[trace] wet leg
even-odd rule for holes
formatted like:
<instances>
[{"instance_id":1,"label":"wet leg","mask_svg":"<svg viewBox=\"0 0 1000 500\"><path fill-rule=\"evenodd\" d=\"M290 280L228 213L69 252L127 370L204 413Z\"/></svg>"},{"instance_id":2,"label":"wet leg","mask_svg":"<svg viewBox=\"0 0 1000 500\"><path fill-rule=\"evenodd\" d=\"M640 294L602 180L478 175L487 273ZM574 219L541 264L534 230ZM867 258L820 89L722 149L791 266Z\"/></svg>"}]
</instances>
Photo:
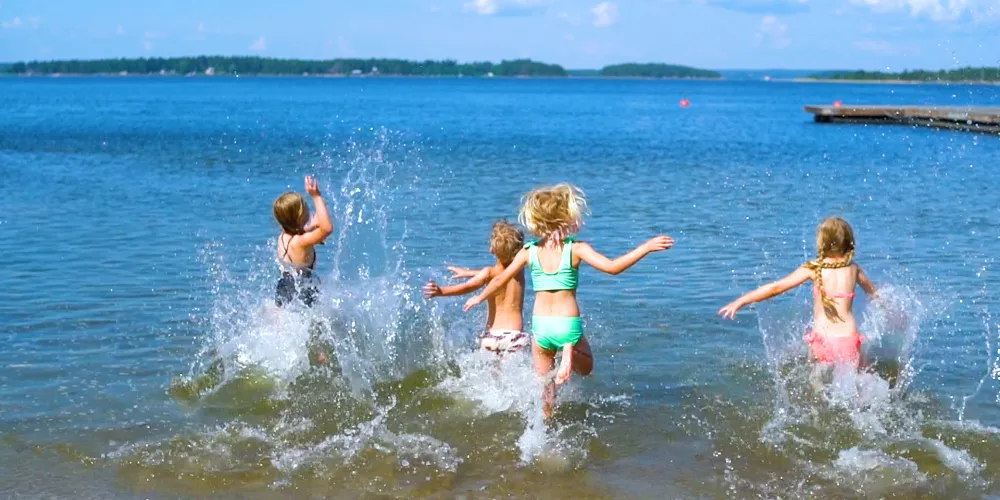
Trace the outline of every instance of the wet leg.
<instances>
[{"instance_id":1,"label":"wet leg","mask_svg":"<svg viewBox=\"0 0 1000 500\"><path fill-rule=\"evenodd\" d=\"M581 336L580 340L573 349L574 351L574 362L573 369L579 374L583 376L591 375L594 365L593 357L589 343L585 337Z\"/></svg>"},{"instance_id":2,"label":"wet leg","mask_svg":"<svg viewBox=\"0 0 1000 500\"><path fill-rule=\"evenodd\" d=\"M324 324L319 321L313 321L311 325L307 350L310 364L314 366L319 365L326 365L329 361L325 344L322 339L323 328Z\"/></svg>"},{"instance_id":3,"label":"wet leg","mask_svg":"<svg viewBox=\"0 0 1000 500\"><path fill-rule=\"evenodd\" d=\"M555 401L555 383L548 377L555 365L555 352L541 348L536 342L532 342L532 353L533 363L536 375L544 378L543 401L543 413L545 418L551 418Z\"/></svg>"},{"instance_id":4,"label":"wet leg","mask_svg":"<svg viewBox=\"0 0 1000 500\"><path fill-rule=\"evenodd\" d=\"M815 392L822 392L824 385L824 378L829 371L832 366L830 363L815 362L815 360L809 377L810 384Z\"/></svg>"},{"instance_id":5,"label":"wet leg","mask_svg":"<svg viewBox=\"0 0 1000 500\"><path fill-rule=\"evenodd\" d=\"M563 348L559 369L555 379L556 385L562 385L568 381L573 370L584 376L589 375L593 369L593 359L589 344L582 335L577 344L571 347L567 346Z\"/></svg>"}]
</instances>

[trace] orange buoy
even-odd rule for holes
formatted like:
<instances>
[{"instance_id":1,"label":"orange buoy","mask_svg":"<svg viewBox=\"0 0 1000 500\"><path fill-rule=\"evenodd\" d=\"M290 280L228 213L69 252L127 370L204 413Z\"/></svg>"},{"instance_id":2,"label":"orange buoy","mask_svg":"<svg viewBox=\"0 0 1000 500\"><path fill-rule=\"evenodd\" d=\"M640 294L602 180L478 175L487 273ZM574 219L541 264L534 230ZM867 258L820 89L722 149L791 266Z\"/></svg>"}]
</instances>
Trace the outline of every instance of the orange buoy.
<instances>
[{"instance_id":1,"label":"orange buoy","mask_svg":"<svg viewBox=\"0 0 1000 500\"><path fill-rule=\"evenodd\" d=\"M690 101L686 98L682 98L679 103L681 107L685 108L689 106L690 105Z\"/></svg>"},{"instance_id":2,"label":"orange buoy","mask_svg":"<svg viewBox=\"0 0 1000 500\"><path fill-rule=\"evenodd\" d=\"M838 107L838 108L842 106L842 101L838 100L835 100L833 104L834 107Z\"/></svg>"}]
</instances>

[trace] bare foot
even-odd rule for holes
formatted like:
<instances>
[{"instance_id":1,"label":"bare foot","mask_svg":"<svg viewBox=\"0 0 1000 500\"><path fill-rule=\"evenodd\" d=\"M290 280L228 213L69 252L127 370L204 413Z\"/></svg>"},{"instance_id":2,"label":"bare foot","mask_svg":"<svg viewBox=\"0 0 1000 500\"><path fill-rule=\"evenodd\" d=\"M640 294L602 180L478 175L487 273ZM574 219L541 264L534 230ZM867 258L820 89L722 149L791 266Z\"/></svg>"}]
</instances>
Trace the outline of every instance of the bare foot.
<instances>
[{"instance_id":1,"label":"bare foot","mask_svg":"<svg viewBox=\"0 0 1000 500\"><path fill-rule=\"evenodd\" d=\"M574 350L573 346L568 346L568 345L563 348L559 367L555 379L556 385L563 385L568 381L572 373L573 363L573 354Z\"/></svg>"},{"instance_id":2,"label":"bare foot","mask_svg":"<svg viewBox=\"0 0 1000 500\"><path fill-rule=\"evenodd\" d=\"M326 354L321 352L317 356L317 363L321 365L324 365L328 363L328 358Z\"/></svg>"}]
</instances>

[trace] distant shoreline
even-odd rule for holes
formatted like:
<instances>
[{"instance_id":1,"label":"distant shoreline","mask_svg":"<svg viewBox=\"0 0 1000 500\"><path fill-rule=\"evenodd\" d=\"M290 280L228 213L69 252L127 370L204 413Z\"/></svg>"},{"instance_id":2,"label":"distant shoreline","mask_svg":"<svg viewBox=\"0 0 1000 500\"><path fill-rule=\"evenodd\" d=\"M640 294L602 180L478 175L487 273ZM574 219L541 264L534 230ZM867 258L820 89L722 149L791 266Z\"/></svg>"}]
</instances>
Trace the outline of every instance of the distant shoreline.
<instances>
[{"instance_id":1,"label":"distant shoreline","mask_svg":"<svg viewBox=\"0 0 1000 500\"><path fill-rule=\"evenodd\" d=\"M773 79L770 81L776 81L800 83L821 83L844 84L874 84L897 85L950 85L954 84L965 85L980 85L993 86L1000 85L1000 81L978 81L974 80L964 81L926 80L875 79L833 79L811 78L793 78L791 79Z\"/></svg>"},{"instance_id":2,"label":"distant shoreline","mask_svg":"<svg viewBox=\"0 0 1000 500\"><path fill-rule=\"evenodd\" d=\"M205 75L200 73L192 75L181 74L133 73L123 75L118 73L49 73L27 74L0 73L0 79L9 79L22 78L26 79L93 78L131 78L196 79L200 80L217 79L261 78L375 79L436 79L513 80L522 79L545 80L617 80L733 82L788 83L813 84L878 85L967 85L1000 86L1000 81L926 81L904 80L867 80L800 78L739 79L700 77L660 77L587 75L583 76L521 75L486 76L430 75L392 75L386 74L370 75L326 74L227 74Z\"/></svg>"},{"instance_id":3,"label":"distant shoreline","mask_svg":"<svg viewBox=\"0 0 1000 500\"><path fill-rule=\"evenodd\" d=\"M0 67L0 72L18 75L84 76L89 75L109 77L114 76L245 76L403 77L579 77L585 76L688 79L699 78L715 79L723 76L714 71L680 65L661 63L625 63L609 65L597 70L568 70L561 66L527 59L503 60L497 63L487 61L460 63L454 60L356 59L305 60L271 58L252 56L187 56L189 57L34 61L11 63Z\"/></svg>"},{"instance_id":4,"label":"distant shoreline","mask_svg":"<svg viewBox=\"0 0 1000 500\"><path fill-rule=\"evenodd\" d=\"M54 73L20 74L0 73L0 78L152 78L175 79L225 79L248 78L319 78L342 79L475 79L479 80L506 79L599 80L659 80L682 81L744 81L742 80L728 80L724 78L694 77L653 77L631 76L605 76L597 75L575 76L571 75L563 76L539 75L469 76L447 75L391 75L387 74L373 75L325 74L226 74L206 75L202 74L186 75L179 74L133 73L123 75L118 73Z\"/></svg>"}]
</instances>

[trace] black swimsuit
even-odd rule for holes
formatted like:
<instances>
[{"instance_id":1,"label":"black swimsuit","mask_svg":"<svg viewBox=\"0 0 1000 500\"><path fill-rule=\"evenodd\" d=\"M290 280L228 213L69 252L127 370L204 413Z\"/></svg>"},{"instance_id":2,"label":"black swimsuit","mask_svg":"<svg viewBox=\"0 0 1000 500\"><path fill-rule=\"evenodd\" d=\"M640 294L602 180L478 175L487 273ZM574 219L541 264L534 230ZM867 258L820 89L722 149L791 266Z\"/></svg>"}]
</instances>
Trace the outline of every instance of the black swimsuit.
<instances>
[{"instance_id":1,"label":"black swimsuit","mask_svg":"<svg viewBox=\"0 0 1000 500\"><path fill-rule=\"evenodd\" d=\"M318 279L314 277L312 273L316 260L315 249L312 262L306 267L295 266L290 260L286 260L291 240L294 235L288 239L281 259L282 265L282 274L276 286L275 302L277 306L281 307L299 298L306 307L311 307L315 301L318 294ZM292 271L288 271L287 267L291 267Z\"/></svg>"}]
</instances>

